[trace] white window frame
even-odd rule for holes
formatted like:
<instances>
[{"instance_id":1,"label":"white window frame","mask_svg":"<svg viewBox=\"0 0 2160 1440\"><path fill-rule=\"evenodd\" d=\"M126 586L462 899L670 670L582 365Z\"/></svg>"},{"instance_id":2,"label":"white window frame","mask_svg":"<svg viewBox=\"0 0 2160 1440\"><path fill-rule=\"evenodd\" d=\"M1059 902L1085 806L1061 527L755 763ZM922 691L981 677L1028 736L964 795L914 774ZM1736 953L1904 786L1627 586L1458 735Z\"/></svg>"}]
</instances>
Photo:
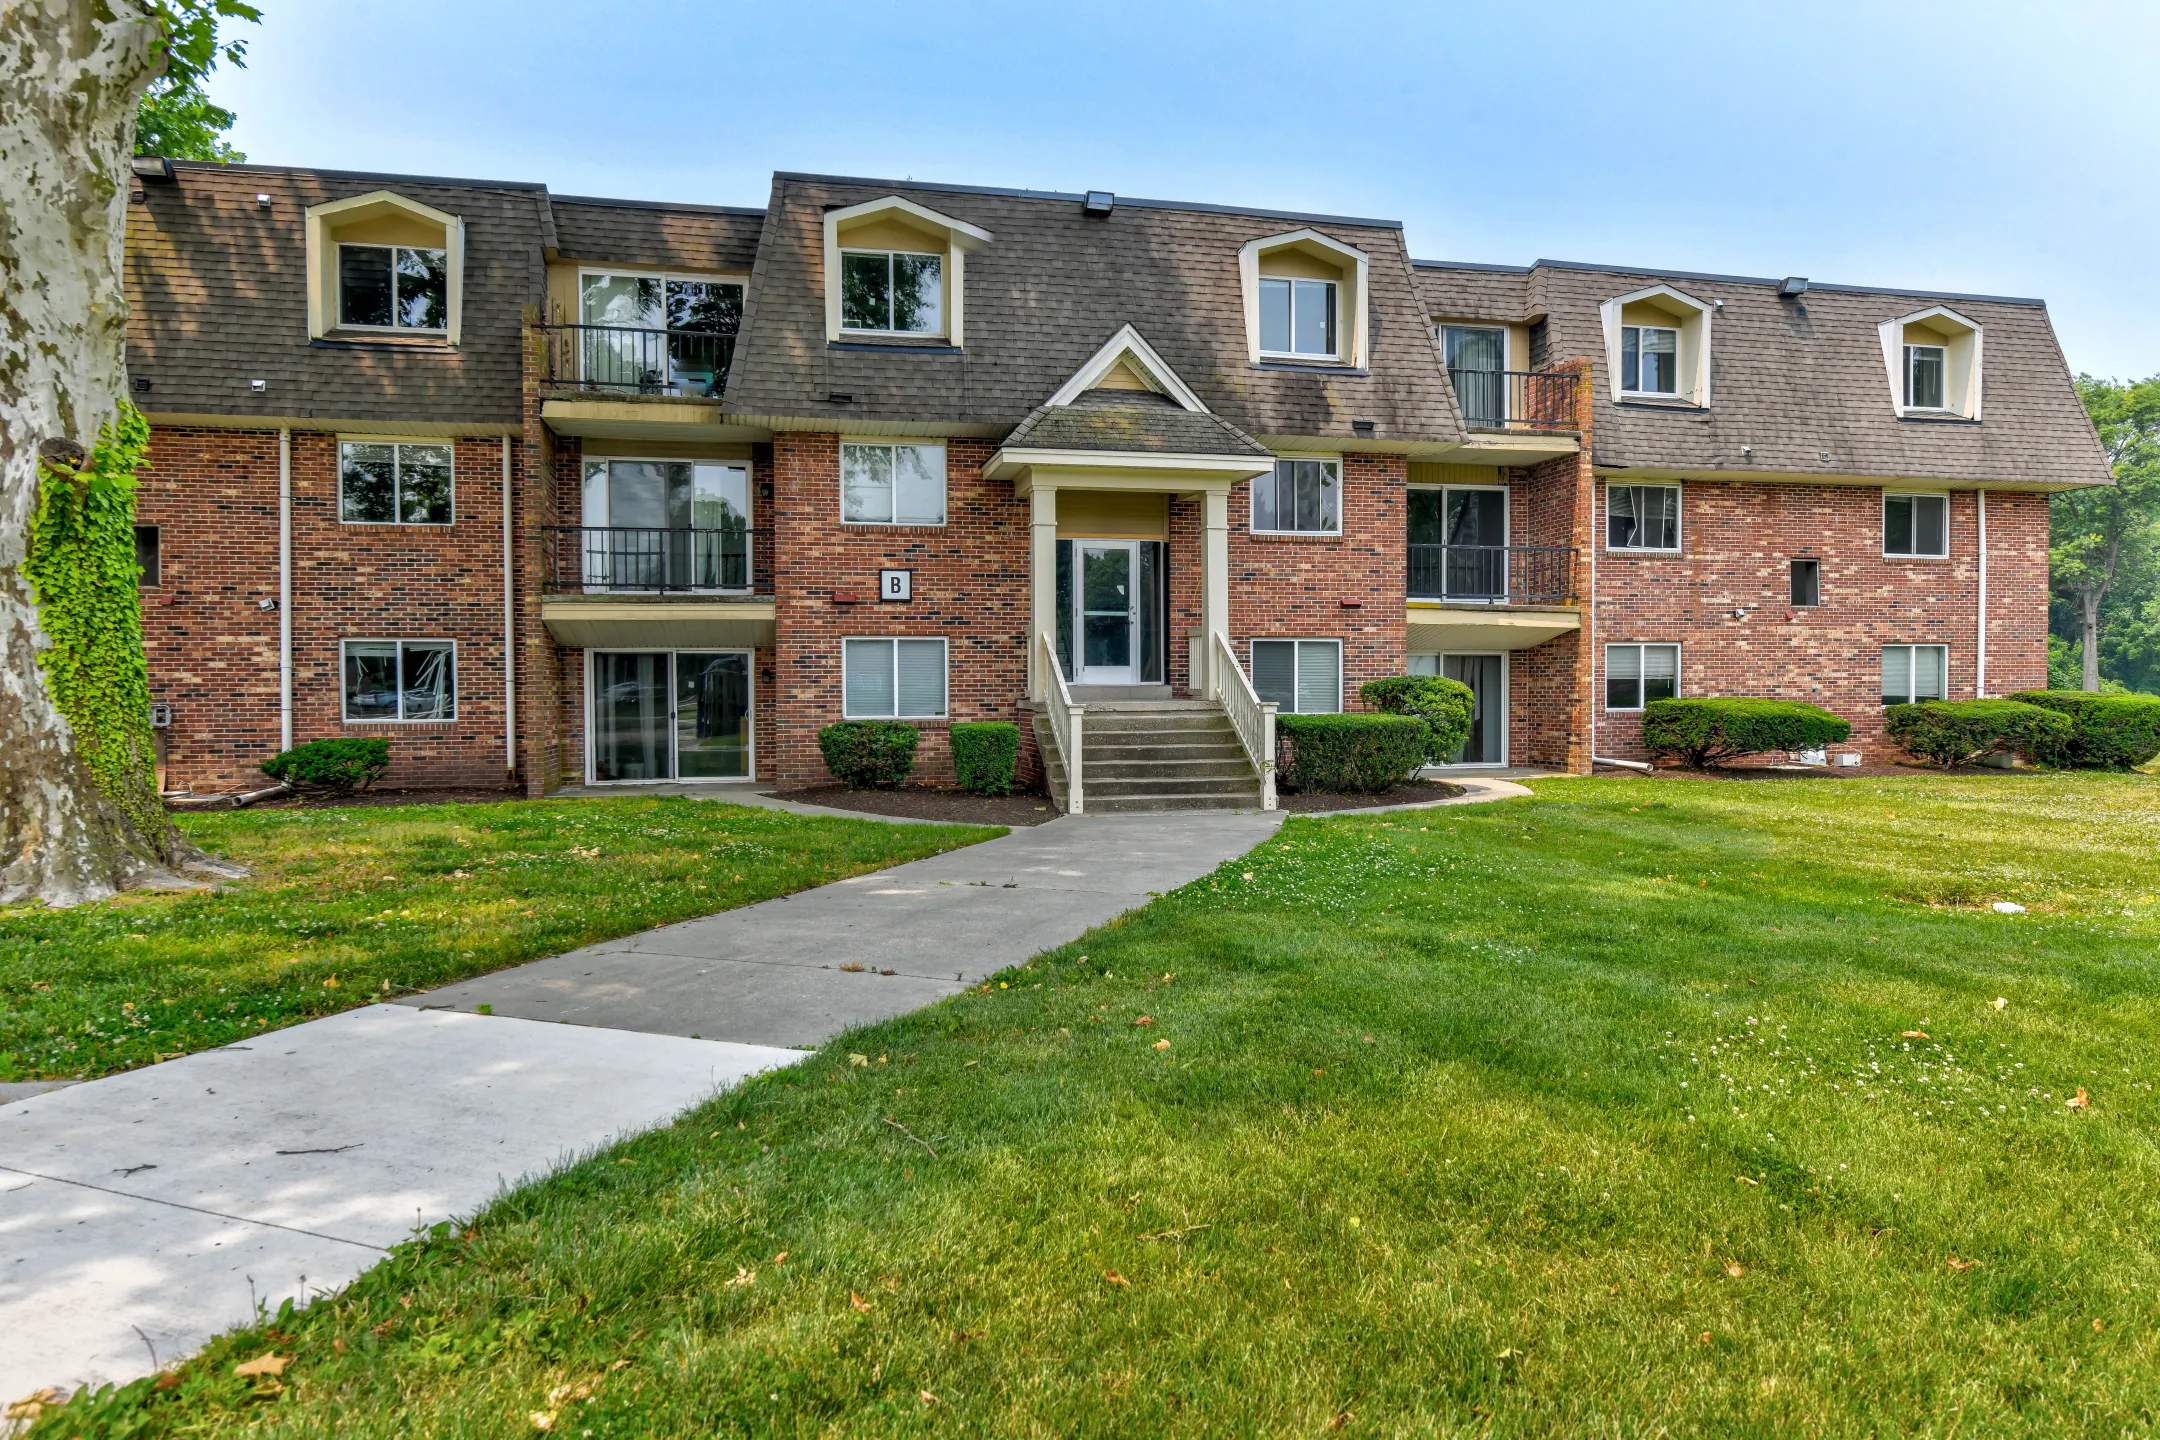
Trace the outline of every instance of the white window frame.
<instances>
[{"instance_id":1,"label":"white window frame","mask_svg":"<svg viewBox=\"0 0 2160 1440\"><path fill-rule=\"evenodd\" d=\"M577 305L578 323L586 324L584 317L584 282L587 278L646 279L661 281L662 287L662 324L655 328L672 333L696 334L729 332L675 331L666 324L665 303L665 287L667 282L674 281L691 284L708 284L732 286L747 293L748 277L738 272L709 272L705 273L652 269L633 266L595 266L580 266L577 272Z\"/></svg>"},{"instance_id":2,"label":"white window frame","mask_svg":"<svg viewBox=\"0 0 2160 1440\"><path fill-rule=\"evenodd\" d=\"M1621 392L1623 398L1677 399L1681 396L1679 368L1681 326L1675 325L1622 324L1621 337L1623 362ZM1640 388L1643 350L1641 340L1642 334L1647 331L1671 334L1673 342L1673 372L1674 388L1670 390L1651 390ZM1637 370L1638 388L1629 389L1625 382L1625 358L1627 339L1631 331L1636 336Z\"/></svg>"},{"instance_id":3,"label":"white window frame","mask_svg":"<svg viewBox=\"0 0 2160 1440\"><path fill-rule=\"evenodd\" d=\"M1333 487L1336 493L1335 522L1333 528L1316 530L1273 528L1263 528L1257 522L1258 485L1263 478L1271 484L1277 479L1277 472L1272 470L1264 477L1255 477L1247 486L1249 494L1248 532L1252 534L1291 536L1339 536L1343 533L1345 500L1342 461L1338 457L1299 454L1274 456L1276 464L1300 462L1317 462L1333 476Z\"/></svg>"},{"instance_id":4,"label":"white window frame","mask_svg":"<svg viewBox=\"0 0 2160 1440\"><path fill-rule=\"evenodd\" d=\"M1882 531L1882 554L1885 559L1900 560L1946 560L1950 558L1951 536L1951 509L1948 491L1884 491L1880 516ZM1939 552L1891 552L1888 547L1888 508L1892 499L1914 500L1919 499L1939 499L1943 505L1943 549ZM1919 527L1915 524L1914 528L1916 535Z\"/></svg>"},{"instance_id":5,"label":"white window frame","mask_svg":"<svg viewBox=\"0 0 2160 1440\"><path fill-rule=\"evenodd\" d=\"M1298 314L1297 294L1299 285L1321 285L1328 289L1328 324L1330 348L1325 351L1276 351L1263 348L1260 352L1263 359L1296 363L1342 363L1342 332L1341 298L1343 286L1340 280L1303 276L1271 275L1263 272L1259 277L1262 310L1264 315L1266 287L1273 282L1290 286L1290 313L1289 318L1291 343L1294 348L1298 338L1297 326Z\"/></svg>"},{"instance_id":6,"label":"white window frame","mask_svg":"<svg viewBox=\"0 0 2160 1440\"><path fill-rule=\"evenodd\" d=\"M841 301L841 333L846 336L917 339L943 337L949 333L951 257L947 251L913 250L842 246L838 251L842 267L849 256L883 256L886 261L888 286L887 319L889 323L892 315L892 273L894 257L929 258L939 261L939 324L925 330L899 330L888 328L859 328L846 324L844 292ZM844 285L844 269L833 276L836 288Z\"/></svg>"},{"instance_id":7,"label":"white window frame","mask_svg":"<svg viewBox=\"0 0 2160 1440\"><path fill-rule=\"evenodd\" d=\"M841 638L840 665L843 719L852 720L943 721L950 719L951 705L950 645L948 636L900 635L848 635ZM848 708L847 681L847 646L856 643L881 643L887 645L893 655L894 709L898 712L899 698L897 663L897 642L937 642L942 648L943 687L944 707L936 714L868 714Z\"/></svg>"},{"instance_id":8,"label":"white window frame","mask_svg":"<svg viewBox=\"0 0 2160 1440\"><path fill-rule=\"evenodd\" d=\"M336 505L338 524L358 527L448 529L455 525L457 518L457 446L453 439L432 439L402 436L339 435L337 439ZM343 496L345 448L349 445L388 445L396 449L392 496L393 518L387 521L347 519ZM402 452L405 447L428 445L447 449L450 453L450 518L442 521L409 521L402 519Z\"/></svg>"},{"instance_id":9,"label":"white window frame","mask_svg":"<svg viewBox=\"0 0 2160 1440\"><path fill-rule=\"evenodd\" d=\"M1908 342L1903 345L1904 357L1904 410L1908 412L1954 414L1948 404L1949 378L1949 349L1947 345L1919 344ZM1931 352L1935 355L1940 374L1942 397L1936 405L1923 405L1913 400L1915 372L1915 363L1921 352Z\"/></svg>"},{"instance_id":10,"label":"white window frame","mask_svg":"<svg viewBox=\"0 0 2160 1440\"><path fill-rule=\"evenodd\" d=\"M1604 645L1602 673L1599 678L1603 708L1606 713L1642 713L1648 702L1641 653L1651 649L1670 649L1674 655L1673 698L1681 698L1684 669L1683 647L1676 642L1626 642ZM1637 704L1613 706L1610 695L1611 655L1617 650L1632 650L1638 652L1637 669Z\"/></svg>"},{"instance_id":11,"label":"white window frame","mask_svg":"<svg viewBox=\"0 0 2160 1440\"><path fill-rule=\"evenodd\" d=\"M1948 659L1949 645L1937 643L1883 645L1881 663L1886 666L1888 652L1895 650L1907 651L1908 698L1904 700L1893 700L1888 697L1886 685L1878 688L1882 706L1886 708L1891 704L1912 703L1934 700L1948 700L1950 689ZM1919 697L1911 688L1914 667L1913 662L1919 652L1924 650L1938 651L1941 655L1942 695Z\"/></svg>"},{"instance_id":12,"label":"white window frame","mask_svg":"<svg viewBox=\"0 0 2160 1440\"><path fill-rule=\"evenodd\" d=\"M1667 285L1658 285L1601 301L1599 308L1605 342L1609 392L1613 401L1646 400L1710 409L1712 403L1713 371L1711 363L1716 306ZM1672 328L1680 332L1676 340L1677 392L1623 390L1624 310L1639 302L1658 302L1654 308L1665 312L1682 311L1673 324L1648 326L1654 329ZM1687 331L1695 331L1695 346L1691 365L1687 351ZM1634 328L1644 328L1640 322L1634 322Z\"/></svg>"},{"instance_id":13,"label":"white window frame","mask_svg":"<svg viewBox=\"0 0 2160 1440\"><path fill-rule=\"evenodd\" d=\"M1685 488L1681 482L1615 482L1608 480L1604 487L1604 502L1601 517L1601 545L1607 553L1625 555L1678 555L1683 553L1685 545L1685 515L1686 511ZM1611 492L1615 489L1668 489L1676 492L1674 545L1667 547L1635 546L1616 546L1611 543Z\"/></svg>"},{"instance_id":14,"label":"white window frame","mask_svg":"<svg viewBox=\"0 0 2160 1440\"><path fill-rule=\"evenodd\" d=\"M430 725L456 723L464 689L458 678L459 643L453 636L351 636L339 638L338 677L341 723L347 725ZM354 643L372 645L397 645L399 716L393 717L354 717L347 713L346 671L347 647ZM409 717L404 716L404 647L409 644L439 646L446 644L450 647L451 711L447 716Z\"/></svg>"},{"instance_id":15,"label":"white window frame","mask_svg":"<svg viewBox=\"0 0 2160 1440\"><path fill-rule=\"evenodd\" d=\"M347 332L447 337L451 330L452 299L456 289L452 276L456 255L446 239L446 244L435 246L359 241L334 241L332 258L333 328ZM372 325L345 321L342 297L343 270L342 252L348 248L387 249L391 251L392 322L389 326ZM401 325L397 321L395 252L401 250L431 252L441 254L445 273L444 325L430 327Z\"/></svg>"},{"instance_id":16,"label":"white window frame","mask_svg":"<svg viewBox=\"0 0 2160 1440\"><path fill-rule=\"evenodd\" d=\"M734 785L758 782L758 667L755 647L737 645L686 649L664 647L614 646L589 647L582 651L584 685L583 723L585 784L591 785L631 785L652 783ZM635 780L607 781L596 779L597 746L594 725L594 670L592 656L597 652L667 654L670 658L669 686L671 710L673 706L677 658L681 654L743 654L748 656L749 706L749 746L746 775L737 776L681 778L679 768L679 734L671 725L669 767L673 779L661 782Z\"/></svg>"},{"instance_id":17,"label":"white window frame","mask_svg":"<svg viewBox=\"0 0 2160 1440\"><path fill-rule=\"evenodd\" d=\"M853 526L875 526L887 528L941 528L949 523L951 502L947 446L943 441L920 441L871 438L858 440L843 438L839 444L836 500L841 524ZM937 451L941 501L939 519L933 520L897 518L897 486L893 486L894 518L881 520L850 518L847 513L846 488L847 451L851 448L878 448L893 450L904 448L933 449Z\"/></svg>"},{"instance_id":18,"label":"white window frame","mask_svg":"<svg viewBox=\"0 0 2160 1440\"><path fill-rule=\"evenodd\" d=\"M1342 642L1339 637L1277 636L1258 636L1248 641L1247 654L1248 674L1257 674L1257 646L1261 644L1290 644L1296 647L1293 652L1293 700L1302 688L1302 661L1305 645L1332 646L1335 656L1336 708L1332 711L1281 711L1278 703L1278 713L1315 714L1343 714L1345 683L1343 665Z\"/></svg>"}]
</instances>

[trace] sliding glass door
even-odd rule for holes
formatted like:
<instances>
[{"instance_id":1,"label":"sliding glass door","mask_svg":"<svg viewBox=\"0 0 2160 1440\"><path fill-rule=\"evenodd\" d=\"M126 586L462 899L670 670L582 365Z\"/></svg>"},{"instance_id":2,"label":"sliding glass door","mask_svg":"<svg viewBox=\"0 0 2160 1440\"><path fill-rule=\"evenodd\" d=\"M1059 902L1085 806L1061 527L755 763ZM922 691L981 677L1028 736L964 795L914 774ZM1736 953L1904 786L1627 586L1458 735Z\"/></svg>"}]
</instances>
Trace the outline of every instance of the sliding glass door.
<instances>
[{"instance_id":1,"label":"sliding glass door","mask_svg":"<svg viewBox=\"0 0 2160 1440\"><path fill-rule=\"evenodd\" d=\"M1414 654L1409 657L1408 674L1439 676L1459 681L1471 689L1473 697L1471 724L1464 743L1447 763L1461 765L1503 765L1507 763L1507 657L1503 654Z\"/></svg>"},{"instance_id":2,"label":"sliding glass door","mask_svg":"<svg viewBox=\"0 0 2160 1440\"><path fill-rule=\"evenodd\" d=\"M597 784L738 779L754 774L751 652L590 652L591 726L589 781Z\"/></svg>"}]
</instances>

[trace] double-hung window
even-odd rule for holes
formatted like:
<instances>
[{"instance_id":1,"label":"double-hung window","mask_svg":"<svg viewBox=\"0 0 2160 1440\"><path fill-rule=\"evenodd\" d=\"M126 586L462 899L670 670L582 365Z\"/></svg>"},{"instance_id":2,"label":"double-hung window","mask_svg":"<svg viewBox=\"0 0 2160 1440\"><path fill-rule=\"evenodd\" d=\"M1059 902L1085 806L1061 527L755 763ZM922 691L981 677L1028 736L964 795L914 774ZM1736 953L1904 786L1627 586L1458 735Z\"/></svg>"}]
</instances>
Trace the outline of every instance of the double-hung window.
<instances>
[{"instance_id":1,"label":"double-hung window","mask_svg":"<svg viewBox=\"0 0 2160 1440\"><path fill-rule=\"evenodd\" d=\"M1628 325L1622 327L1622 392L1632 394L1677 395L1679 391L1678 370L1678 328Z\"/></svg>"},{"instance_id":2,"label":"double-hung window","mask_svg":"<svg viewBox=\"0 0 2160 1440\"><path fill-rule=\"evenodd\" d=\"M1886 494L1884 498L1884 552L1886 556L1912 558L1948 558L1948 496L1940 494Z\"/></svg>"},{"instance_id":3,"label":"double-hung window","mask_svg":"<svg viewBox=\"0 0 2160 1440\"><path fill-rule=\"evenodd\" d=\"M343 523L368 524L446 525L453 523L453 447L446 444L344 441L340 444L339 515Z\"/></svg>"},{"instance_id":4,"label":"double-hung window","mask_svg":"<svg viewBox=\"0 0 2160 1440\"><path fill-rule=\"evenodd\" d=\"M1885 705L1904 704L1946 699L1947 693L1947 647L1940 645L1888 645L1882 651L1882 698Z\"/></svg>"},{"instance_id":5,"label":"double-hung window","mask_svg":"<svg viewBox=\"0 0 2160 1440\"><path fill-rule=\"evenodd\" d=\"M1259 282L1261 349L1263 354L1298 358L1331 360L1338 357L1337 328L1337 283L1324 280L1262 277Z\"/></svg>"},{"instance_id":6,"label":"double-hung window","mask_svg":"<svg viewBox=\"0 0 2160 1440\"><path fill-rule=\"evenodd\" d=\"M946 470L943 444L849 443L841 445L842 520L849 523L909 525L943 525L946 519Z\"/></svg>"},{"instance_id":7,"label":"double-hung window","mask_svg":"<svg viewBox=\"0 0 2160 1440\"><path fill-rule=\"evenodd\" d=\"M1611 485L1607 486L1607 550L1677 552L1680 547L1680 486Z\"/></svg>"},{"instance_id":8,"label":"double-hung window","mask_svg":"<svg viewBox=\"0 0 2160 1440\"><path fill-rule=\"evenodd\" d=\"M347 722L410 721L443 721L456 719L455 642L447 640L396 640L346 640L342 642L343 719Z\"/></svg>"},{"instance_id":9,"label":"double-hung window","mask_svg":"<svg viewBox=\"0 0 2160 1440\"><path fill-rule=\"evenodd\" d=\"M943 638L868 638L843 640L844 715L850 719L935 719L945 717L947 698L947 647Z\"/></svg>"},{"instance_id":10,"label":"double-hung window","mask_svg":"<svg viewBox=\"0 0 2160 1440\"><path fill-rule=\"evenodd\" d=\"M1281 713L1314 714L1339 713L1341 709L1341 645L1335 640L1253 640L1252 645L1253 686L1261 702L1273 701Z\"/></svg>"},{"instance_id":11,"label":"double-hung window","mask_svg":"<svg viewBox=\"0 0 2160 1440\"><path fill-rule=\"evenodd\" d=\"M1904 346L1905 368L1904 405L1910 409L1939 410L1945 408L1945 388L1947 346L1908 343Z\"/></svg>"},{"instance_id":12,"label":"double-hung window","mask_svg":"<svg viewBox=\"0 0 2160 1440\"><path fill-rule=\"evenodd\" d=\"M877 334L933 335L943 333L943 255L897 251L844 250L841 255L842 329Z\"/></svg>"},{"instance_id":13,"label":"double-hung window","mask_svg":"<svg viewBox=\"0 0 2160 1440\"><path fill-rule=\"evenodd\" d=\"M1677 698L1680 648L1677 644L1617 644L1606 646L1606 710L1611 711L1641 710L1650 701Z\"/></svg>"},{"instance_id":14,"label":"double-hung window","mask_svg":"<svg viewBox=\"0 0 2160 1440\"><path fill-rule=\"evenodd\" d=\"M448 325L448 267L446 250L404 246L344 244L338 245L339 324L351 328L445 332Z\"/></svg>"},{"instance_id":15,"label":"double-hung window","mask_svg":"<svg viewBox=\"0 0 2160 1440\"><path fill-rule=\"evenodd\" d=\"M1274 473L1253 480L1251 530L1258 532L1336 534L1341 532L1340 462L1335 460L1277 459Z\"/></svg>"}]
</instances>

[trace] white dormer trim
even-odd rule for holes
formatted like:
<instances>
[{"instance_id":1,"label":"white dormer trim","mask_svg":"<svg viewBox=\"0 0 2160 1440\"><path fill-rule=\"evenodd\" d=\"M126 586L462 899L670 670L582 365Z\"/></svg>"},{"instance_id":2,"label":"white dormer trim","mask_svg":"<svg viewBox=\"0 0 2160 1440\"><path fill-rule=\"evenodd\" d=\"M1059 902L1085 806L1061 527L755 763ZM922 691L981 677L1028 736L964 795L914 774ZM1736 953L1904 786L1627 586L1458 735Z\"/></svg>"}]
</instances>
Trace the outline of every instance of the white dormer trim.
<instances>
[{"instance_id":1,"label":"white dormer trim","mask_svg":"<svg viewBox=\"0 0 2160 1440\"><path fill-rule=\"evenodd\" d=\"M983 229L895 195L826 211L823 218L823 248L825 287L825 311L828 341L842 340L839 230L843 225L884 215L904 216L924 226L944 232L948 243L948 285L949 307L946 338L952 347L964 346L964 255L992 244L993 236Z\"/></svg>"},{"instance_id":2,"label":"white dormer trim","mask_svg":"<svg viewBox=\"0 0 2160 1440\"><path fill-rule=\"evenodd\" d=\"M1662 283L1601 302L1600 313L1606 347L1610 396L1616 402L1627 396L1642 393L1622 391L1622 314L1626 305L1647 300L1665 300L1697 314L1700 333L1695 344L1692 367L1682 360L1682 389L1674 399L1690 400L1701 408L1709 408L1712 396L1712 323L1715 307Z\"/></svg>"},{"instance_id":3,"label":"white dormer trim","mask_svg":"<svg viewBox=\"0 0 2160 1440\"><path fill-rule=\"evenodd\" d=\"M1128 360L1155 392L1167 396L1189 412L1210 413L1207 406L1183 381L1131 324L1125 325L1046 401L1047 406L1068 407L1083 393L1095 387L1121 360Z\"/></svg>"},{"instance_id":4,"label":"white dormer trim","mask_svg":"<svg viewBox=\"0 0 2160 1440\"><path fill-rule=\"evenodd\" d=\"M1338 302L1345 311L1337 320L1350 342L1348 353L1332 361L1315 362L1363 369L1368 363L1369 322L1368 283L1369 260L1366 252L1308 227L1294 231L1255 239L1242 246L1237 254L1250 364L1262 363L1260 316L1260 257L1265 252L1301 245L1319 248L1339 258L1351 273L1351 283L1338 292Z\"/></svg>"},{"instance_id":5,"label":"white dormer trim","mask_svg":"<svg viewBox=\"0 0 2160 1440\"><path fill-rule=\"evenodd\" d=\"M353 212L397 212L443 230L447 279L447 323L444 337L450 345L459 344L462 316L462 278L464 251L464 230L462 218L385 189L308 207L305 212L305 236L308 265L307 297L309 338L320 338L336 327L336 256L331 234L339 219L365 218Z\"/></svg>"},{"instance_id":6,"label":"white dormer trim","mask_svg":"<svg viewBox=\"0 0 2160 1440\"><path fill-rule=\"evenodd\" d=\"M1982 352L1985 326L1946 306L1936 305L1881 323L1878 327L1894 413L1902 417L1909 414L1940 415L1945 412L1909 407L1904 404L1904 330L1910 324L1941 320L1949 323L1936 328L1965 330L1969 336L1969 350L1962 355L1954 338L1948 361L1945 395L1947 411L1978 422L1982 417Z\"/></svg>"}]
</instances>

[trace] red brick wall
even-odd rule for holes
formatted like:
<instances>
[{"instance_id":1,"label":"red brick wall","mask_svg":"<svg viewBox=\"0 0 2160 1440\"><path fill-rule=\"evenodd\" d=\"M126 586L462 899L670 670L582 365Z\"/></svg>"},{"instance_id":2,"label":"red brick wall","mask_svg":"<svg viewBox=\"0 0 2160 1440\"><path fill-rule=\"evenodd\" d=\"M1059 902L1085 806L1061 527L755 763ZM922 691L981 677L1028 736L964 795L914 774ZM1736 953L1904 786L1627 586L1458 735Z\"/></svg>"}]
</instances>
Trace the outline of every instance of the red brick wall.
<instances>
[{"instance_id":1,"label":"red brick wall","mask_svg":"<svg viewBox=\"0 0 2160 1440\"><path fill-rule=\"evenodd\" d=\"M1977 501L1974 492L1951 493L1949 560L1890 559L1882 555L1882 490L1875 487L1694 482L1683 486L1681 555L1637 556L1603 550L1604 486L1599 486L1595 679L1599 753L1642 759L1638 714L1603 710L1603 644L1636 641L1681 643L1681 695L1786 697L1819 705L1853 722L1852 745L1874 761L1891 757L1881 726L1881 646L1919 643L1947 645L1949 699L1970 699L1976 691ZM1988 500L1990 620L1987 690L1998 695L2045 680L2047 510L2045 496L1997 494ZM1795 609L1789 605L1789 561L1797 557L1821 561L1821 606Z\"/></svg>"},{"instance_id":2,"label":"red brick wall","mask_svg":"<svg viewBox=\"0 0 2160 1440\"><path fill-rule=\"evenodd\" d=\"M1015 500L1010 482L985 480L980 470L996 446L976 440L947 440L947 524L935 527L847 525L839 520L839 437L791 431L775 437L773 464L774 495L766 514L774 533L778 611L770 775L783 784L817 784L829 779L816 743L816 729L842 719L841 641L856 636L944 636L948 641L948 715L955 720L1022 721L1024 768L1033 773L1032 741L1020 706L1026 694L1026 644L1031 607L1028 508ZM922 722L915 776L923 782L954 781L946 723ZM905 604L876 601L880 568L912 569L914 600ZM859 604L835 603L834 595L859 596Z\"/></svg>"},{"instance_id":3,"label":"red brick wall","mask_svg":"<svg viewBox=\"0 0 2160 1440\"><path fill-rule=\"evenodd\" d=\"M293 740L379 734L391 740L392 767L385 786L501 786L506 783L502 671L501 441L489 437L454 441L454 523L447 527L353 526L338 521L335 435L297 430L292 437L293 525L292 556ZM258 764L278 748L278 614L257 604L278 595L278 444L276 432L161 427L155 430L138 506L139 519L160 526L162 586L144 593L146 642L154 697L174 706L167 756L168 786L211 792L260 780ZM457 719L449 722L348 725L341 720L340 639L400 638L456 640Z\"/></svg>"}]
</instances>

